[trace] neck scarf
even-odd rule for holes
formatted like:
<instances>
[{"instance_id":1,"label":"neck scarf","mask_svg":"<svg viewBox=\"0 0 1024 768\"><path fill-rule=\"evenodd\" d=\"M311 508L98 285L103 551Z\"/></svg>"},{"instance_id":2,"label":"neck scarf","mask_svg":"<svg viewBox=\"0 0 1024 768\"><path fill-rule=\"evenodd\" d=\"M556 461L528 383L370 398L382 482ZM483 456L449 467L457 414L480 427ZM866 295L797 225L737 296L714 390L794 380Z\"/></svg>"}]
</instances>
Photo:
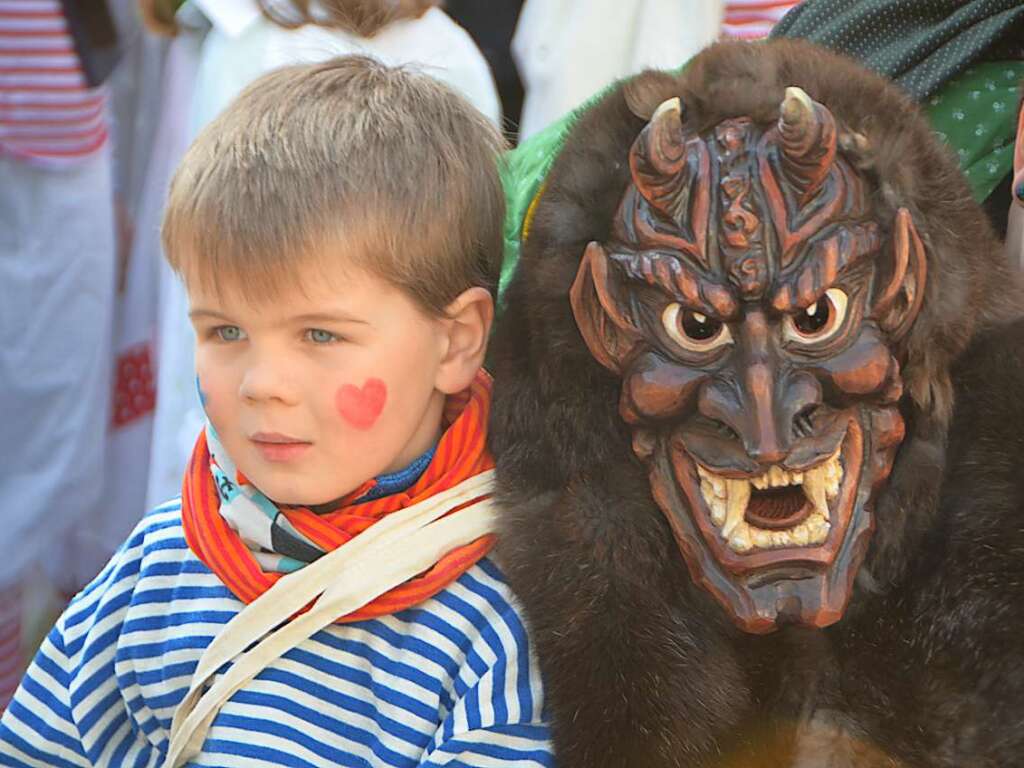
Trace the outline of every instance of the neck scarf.
<instances>
[{"instance_id":1,"label":"neck scarf","mask_svg":"<svg viewBox=\"0 0 1024 768\"><path fill-rule=\"evenodd\" d=\"M286 574L298 569L347 542L390 513L415 504L493 467L493 461L486 448L486 428L490 405L491 380L482 370L468 390L448 398L444 417L447 428L419 478L405 490L381 496L380 481L371 479L340 500L336 509L322 515L302 506L277 506L238 472L210 425L199 436L183 482L182 517L186 541L198 558L242 601L250 604ZM444 556L431 568L337 621L357 621L393 613L420 603L440 592L489 552L496 537L485 536Z\"/></svg>"}]
</instances>

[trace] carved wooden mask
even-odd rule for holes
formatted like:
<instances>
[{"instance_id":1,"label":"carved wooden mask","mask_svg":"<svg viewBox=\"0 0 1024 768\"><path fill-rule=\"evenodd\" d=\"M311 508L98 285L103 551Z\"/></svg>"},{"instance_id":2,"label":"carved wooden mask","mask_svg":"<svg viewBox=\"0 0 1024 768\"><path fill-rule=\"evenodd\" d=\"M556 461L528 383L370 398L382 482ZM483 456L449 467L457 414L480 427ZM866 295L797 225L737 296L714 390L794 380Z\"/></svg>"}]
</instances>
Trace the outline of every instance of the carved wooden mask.
<instances>
[{"instance_id":1,"label":"carved wooden mask","mask_svg":"<svg viewBox=\"0 0 1024 768\"><path fill-rule=\"evenodd\" d=\"M629 151L632 180L619 206L610 242L589 244L570 294L577 323L594 358L622 378L620 413L632 430L634 450L648 468L653 495L669 521L692 576L717 598L743 630L762 634L785 622L825 627L842 617L873 529L872 498L889 473L905 427L896 405L903 389L894 344L912 325L924 293L925 252L908 210L900 209L891 222L873 219L871 182L846 155L864 153L864 137L843 130L829 111L797 88L788 88L777 125L759 127L747 118L728 119L700 135L687 129L679 98L661 105Z\"/></svg>"}]
</instances>

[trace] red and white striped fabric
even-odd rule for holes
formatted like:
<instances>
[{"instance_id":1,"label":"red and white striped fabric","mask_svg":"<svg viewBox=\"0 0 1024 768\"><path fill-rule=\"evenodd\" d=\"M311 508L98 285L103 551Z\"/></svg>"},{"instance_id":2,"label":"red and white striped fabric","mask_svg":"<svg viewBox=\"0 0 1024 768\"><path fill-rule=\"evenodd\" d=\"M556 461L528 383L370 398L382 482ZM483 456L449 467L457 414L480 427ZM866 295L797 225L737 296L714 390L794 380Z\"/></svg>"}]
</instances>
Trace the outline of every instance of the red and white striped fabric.
<instances>
[{"instance_id":1,"label":"red and white striped fabric","mask_svg":"<svg viewBox=\"0 0 1024 768\"><path fill-rule=\"evenodd\" d=\"M793 7L799 4L798 0L779 1L775 0L728 0L725 5L725 10L722 31L722 38L743 39L751 40L767 37L774 25Z\"/></svg>"},{"instance_id":2,"label":"red and white striped fabric","mask_svg":"<svg viewBox=\"0 0 1024 768\"><path fill-rule=\"evenodd\" d=\"M91 89L87 87L59 0L0 0L0 152L52 165L67 164L96 152L106 141L105 95L102 89Z\"/></svg>"}]
</instances>

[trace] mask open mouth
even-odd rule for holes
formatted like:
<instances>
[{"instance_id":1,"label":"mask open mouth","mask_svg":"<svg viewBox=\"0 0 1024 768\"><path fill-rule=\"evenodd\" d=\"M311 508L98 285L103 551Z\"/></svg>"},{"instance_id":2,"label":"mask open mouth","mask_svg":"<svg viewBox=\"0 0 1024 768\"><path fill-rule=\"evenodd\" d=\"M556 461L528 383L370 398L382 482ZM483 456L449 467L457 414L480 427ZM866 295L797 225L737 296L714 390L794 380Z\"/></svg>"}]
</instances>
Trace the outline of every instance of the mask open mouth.
<instances>
[{"instance_id":1,"label":"mask open mouth","mask_svg":"<svg viewBox=\"0 0 1024 768\"><path fill-rule=\"evenodd\" d=\"M752 475L732 468L716 471L703 456L729 461L719 442L701 441L700 433L690 433L692 451L688 450L686 430L678 430L659 446L651 465L651 484L655 500L666 514L692 579L713 594L743 631L759 634L777 629L780 615L799 625L825 627L841 618L852 593L853 580L865 554L874 524L864 483L865 439L856 413L836 413L827 430L790 450L786 460Z\"/></svg>"},{"instance_id":2,"label":"mask open mouth","mask_svg":"<svg viewBox=\"0 0 1024 768\"><path fill-rule=\"evenodd\" d=\"M758 477L735 479L722 476L697 463L701 494L714 524L728 547L741 555L757 550L818 546L825 542L831 528L832 517L829 505L837 499L844 475L840 446L824 461L801 472L787 470L774 465Z\"/></svg>"}]
</instances>

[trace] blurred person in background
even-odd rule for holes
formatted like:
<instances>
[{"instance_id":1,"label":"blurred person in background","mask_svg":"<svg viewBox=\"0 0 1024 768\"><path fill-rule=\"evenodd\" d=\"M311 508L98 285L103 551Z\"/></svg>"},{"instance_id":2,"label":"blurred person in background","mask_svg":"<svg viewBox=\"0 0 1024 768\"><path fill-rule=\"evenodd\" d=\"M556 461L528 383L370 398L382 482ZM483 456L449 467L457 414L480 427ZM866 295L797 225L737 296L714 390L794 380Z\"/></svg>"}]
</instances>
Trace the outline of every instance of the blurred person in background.
<instances>
[{"instance_id":1,"label":"blurred person in background","mask_svg":"<svg viewBox=\"0 0 1024 768\"><path fill-rule=\"evenodd\" d=\"M791 0L525 0L511 45L525 90L519 137L521 142L574 109L613 82L648 68L676 69L703 48L721 37L751 40L767 36L775 23L798 2Z\"/></svg>"},{"instance_id":2,"label":"blurred person in background","mask_svg":"<svg viewBox=\"0 0 1024 768\"><path fill-rule=\"evenodd\" d=\"M726 39L756 40L767 37L788 11L799 4L799 0L729 0L725 3L721 33L721 38Z\"/></svg>"},{"instance_id":3,"label":"blurred person in background","mask_svg":"<svg viewBox=\"0 0 1024 768\"><path fill-rule=\"evenodd\" d=\"M42 631L66 601L95 576L138 520L138 511L145 501L149 446L155 397L151 360L155 323L157 261L140 254L136 246L157 224L139 219L144 186L151 159L164 151L157 137L162 75L168 47L165 39L144 33L134 0L107 0L118 34L118 60L105 81L115 223L116 285L112 299L111 378L103 406L108 415L104 444L104 480L101 501L88 515L88 525L75 525L48 552L41 568L52 591L40 591L39 598L52 597L52 606L37 599L36 607L40 612L37 628Z\"/></svg>"},{"instance_id":4,"label":"blurred person in background","mask_svg":"<svg viewBox=\"0 0 1024 768\"><path fill-rule=\"evenodd\" d=\"M112 325L116 259L112 169L105 90L100 86L115 62L116 28L103 2L65 4L57 0L0 0L0 287L0 423L3 429L0 462L0 522L5 534L0 544L0 709L4 708L20 677L26 648L25 597L31 586L27 575L43 560L59 572L61 564L55 555L63 538L76 528L89 526L91 514L101 506L106 466L105 441L109 417Z\"/></svg>"},{"instance_id":5,"label":"blurred person in background","mask_svg":"<svg viewBox=\"0 0 1024 768\"><path fill-rule=\"evenodd\" d=\"M494 77L501 103L504 128L508 139L513 142L518 131L518 123L523 101L523 86L511 52L512 38L523 0L448 0L444 0L443 5L445 12L471 35L485 57Z\"/></svg>"},{"instance_id":6,"label":"blurred person in background","mask_svg":"<svg viewBox=\"0 0 1024 768\"><path fill-rule=\"evenodd\" d=\"M151 28L178 34L194 52L175 61L179 68L190 71L191 83L176 90L173 108L163 111L161 127L176 121L177 141L167 148L177 153L250 82L271 69L290 64L314 62L345 54L365 54L390 65L409 64L450 85L499 126L502 112L488 63L467 33L438 8L438 0L334 0L315 2L308 0L194 0L177 9L174 0L141 0L140 6ZM194 387L193 334L187 318L185 294L179 281L164 264L160 269L156 402L146 507L157 504L180 493L180 480L203 418ZM151 187L164 189L172 163L164 162L162 172L147 182ZM148 233L153 248L158 248L156 231ZM181 82L171 67L167 76ZM162 199L149 204L162 206ZM181 90L192 90L186 98Z\"/></svg>"}]
</instances>

